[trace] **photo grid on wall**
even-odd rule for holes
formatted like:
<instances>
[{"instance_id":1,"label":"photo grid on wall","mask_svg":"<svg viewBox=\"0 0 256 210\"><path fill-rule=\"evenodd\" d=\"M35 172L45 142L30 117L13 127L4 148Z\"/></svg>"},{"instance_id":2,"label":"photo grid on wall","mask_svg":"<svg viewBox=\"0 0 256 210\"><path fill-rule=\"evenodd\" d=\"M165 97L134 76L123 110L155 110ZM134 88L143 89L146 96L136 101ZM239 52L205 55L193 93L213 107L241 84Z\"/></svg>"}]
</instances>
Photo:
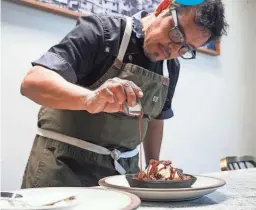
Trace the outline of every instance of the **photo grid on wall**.
<instances>
[{"instance_id":1,"label":"photo grid on wall","mask_svg":"<svg viewBox=\"0 0 256 210\"><path fill-rule=\"evenodd\" d=\"M159 4L161 0L37 0L43 3L51 4L59 7L68 9L82 14L84 13L88 13L89 12L101 15L115 15L120 16L122 15L131 16L139 11L144 10L148 11L149 12L153 12L153 11L158 4Z\"/></svg>"},{"instance_id":2,"label":"photo grid on wall","mask_svg":"<svg viewBox=\"0 0 256 210\"><path fill-rule=\"evenodd\" d=\"M162 0L25 0L33 3L37 2L42 5L38 6L40 7L44 7L43 5L50 5L60 9L62 12L62 14L68 11L72 12L72 16L77 18L77 14L82 15L88 13L92 13L100 15L121 16L125 15L126 16L131 16L138 12L142 10L149 12L154 12L155 9L159 4ZM220 41L216 42L217 41L212 41L199 48L195 51L195 55L197 51L209 55L216 56L220 55ZM23 0L19 0L22 2Z\"/></svg>"}]
</instances>

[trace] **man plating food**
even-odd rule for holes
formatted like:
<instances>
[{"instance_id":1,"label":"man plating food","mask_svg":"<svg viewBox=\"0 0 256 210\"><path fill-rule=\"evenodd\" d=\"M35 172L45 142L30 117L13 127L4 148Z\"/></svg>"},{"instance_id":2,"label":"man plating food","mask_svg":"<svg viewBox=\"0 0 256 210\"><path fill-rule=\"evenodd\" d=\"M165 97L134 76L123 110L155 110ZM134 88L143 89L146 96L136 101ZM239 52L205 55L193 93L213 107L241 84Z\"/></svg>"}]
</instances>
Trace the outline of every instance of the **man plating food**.
<instances>
[{"instance_id":1,"label":"man plating food","mask_svg":"<svg viewBox=\"0 0 256 210\"><path fill-rule=\"evenodd\" d=\"M112 175L130 173L135 173L139 171L138 162L139 156L137 148L139 144L138 117L133 115L142 108L144 115L142 122L143 140L146 163L151 159L158 160L162 138L164 120L172 117L173 113L171 104L179 74L180 65L177 58L186 59L195 59L195 49L212 40L219 39L226 31L226 24L224 16L224 10L221 0L207 0L194 6L189 6L165 0L156 8L155 13L149 14L143 10L131 18L92 14L80 17L74 29L67 34L60 43L53 46L40 58L32 63L33 66L23 80L21 87L21 94L42 106L38 115L38 129L23 178L22 188L59 186L93 186L98 184L99 179ZM163 60L167 60L167 74L163 72ZM129 112L130 108L136 107L135 112Z\"/></svg>"}]
</instances>

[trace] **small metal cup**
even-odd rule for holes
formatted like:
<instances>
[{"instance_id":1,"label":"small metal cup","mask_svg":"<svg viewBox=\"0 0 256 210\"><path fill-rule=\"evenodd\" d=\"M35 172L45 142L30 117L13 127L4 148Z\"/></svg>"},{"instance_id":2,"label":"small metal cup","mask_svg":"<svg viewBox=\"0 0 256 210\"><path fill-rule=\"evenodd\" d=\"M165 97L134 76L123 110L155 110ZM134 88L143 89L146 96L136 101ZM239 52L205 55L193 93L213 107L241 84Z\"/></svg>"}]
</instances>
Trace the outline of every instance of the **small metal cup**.
<instances>
[{"instance_id":1,"label":"small metal cup","mask_svg":"<svg viewBox=\"0 0 256 210\"><path fill-rule=\"evenodd\" d=\"M137 99L137 104L133 107L128 106L127 102L124 102L123 105L124 110L127 115L135 116L139 116L141 114L142 108L141 103L139 99Z\"/></svg>"}]
</instances>

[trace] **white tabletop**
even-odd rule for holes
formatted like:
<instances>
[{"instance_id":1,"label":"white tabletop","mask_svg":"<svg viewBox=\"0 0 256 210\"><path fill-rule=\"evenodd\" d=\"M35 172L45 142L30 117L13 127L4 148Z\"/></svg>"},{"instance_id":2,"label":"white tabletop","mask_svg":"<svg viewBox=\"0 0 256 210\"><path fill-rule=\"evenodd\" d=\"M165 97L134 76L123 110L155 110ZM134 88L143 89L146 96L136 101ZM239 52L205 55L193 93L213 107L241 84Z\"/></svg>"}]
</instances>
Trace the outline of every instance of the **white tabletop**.
<instances>
[{"instance_id":1,"label":"white tabletop","mask_svg":"<svg viewBox=\"0 0 256 210\"><path fill-rule=\"evenodd\" d=\"M225 186L219 189L213 193L196 200L184 202L143 202L138 210L163 210L173 208L171 209L186 210L194 209L199 210L203 209L206 210L256 210L256 169L244 169L240 170L215 173L203 174L205 175L222 178L227 182Z\"/></svg>"}]
</instances>

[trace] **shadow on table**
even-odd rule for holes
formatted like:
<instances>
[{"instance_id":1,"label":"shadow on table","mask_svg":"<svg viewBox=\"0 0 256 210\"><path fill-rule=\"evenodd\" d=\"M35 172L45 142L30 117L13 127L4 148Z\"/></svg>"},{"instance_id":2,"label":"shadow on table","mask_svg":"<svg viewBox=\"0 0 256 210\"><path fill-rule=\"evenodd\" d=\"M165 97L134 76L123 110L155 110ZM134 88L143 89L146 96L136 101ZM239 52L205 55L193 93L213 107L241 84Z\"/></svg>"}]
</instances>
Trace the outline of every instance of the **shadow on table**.
<instances>
[{"instance_id":1,"label":"shadow on table","mask_svg":"<svg viewBox=\"0 0 256 210\"><path fill-rule=\"evenodd\" d=\"M220 203L226 200L226 196L224 194L217 192L213 193L215 194L214 198L210 198L206 196L205 196L201 198L189 201L171 202L153 202L143 201L141 205L143 207L156 207L171 208L175 208L194 207L202 207L206 206L215 205ZM215 201L215 197L217 198ZM211 197L213 197L212 195Z\"/></svg>"}]
</instances>

